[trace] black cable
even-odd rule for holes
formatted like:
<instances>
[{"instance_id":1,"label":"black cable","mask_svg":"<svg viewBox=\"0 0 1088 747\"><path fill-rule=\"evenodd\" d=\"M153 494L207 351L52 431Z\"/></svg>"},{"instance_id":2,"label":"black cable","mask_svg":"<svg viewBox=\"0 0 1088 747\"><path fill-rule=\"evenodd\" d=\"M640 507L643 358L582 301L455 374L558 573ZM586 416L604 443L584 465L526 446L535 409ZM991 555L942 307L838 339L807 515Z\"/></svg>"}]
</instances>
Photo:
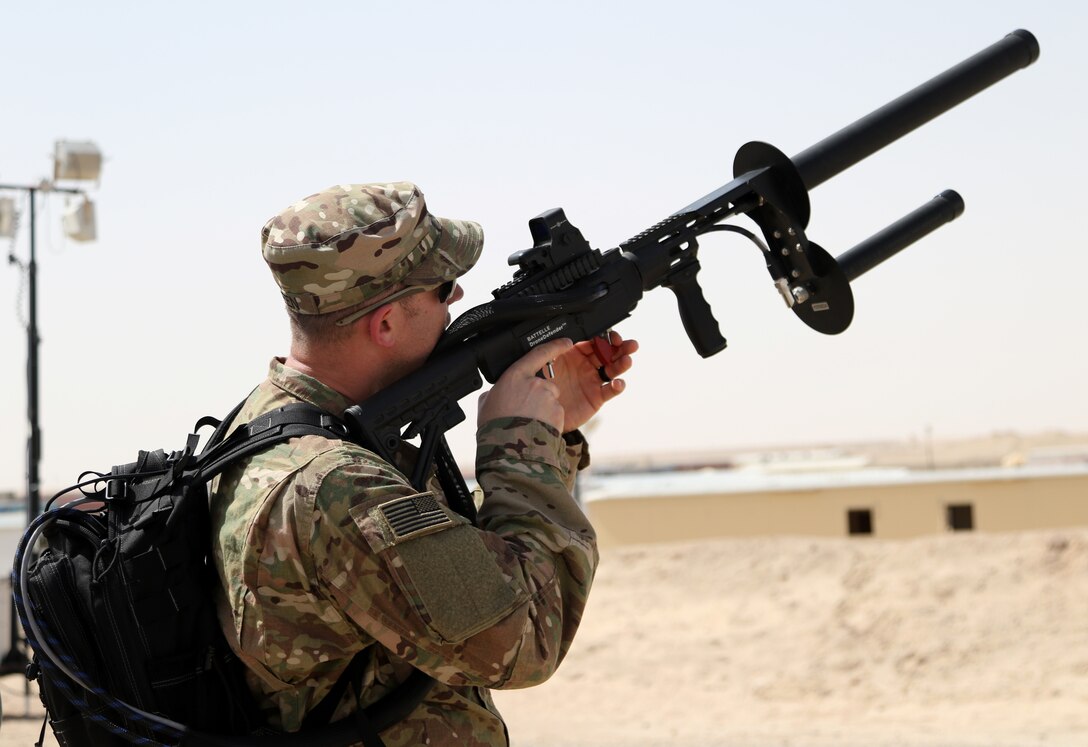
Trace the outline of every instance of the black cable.
<instances>
[{"instance_id":1,"label":"black cable","mask_svg":"<svg viewBox=\"0 0 1088 747\"><path fill-rule=\"evenodd\" d=\"M743 235L757 245L763 252L770 253L768 246L754 233L741 227L729 224L713 225L705 229L702 233L714 231L725 231L737 233Z\"/></svg>"}]
</instances>

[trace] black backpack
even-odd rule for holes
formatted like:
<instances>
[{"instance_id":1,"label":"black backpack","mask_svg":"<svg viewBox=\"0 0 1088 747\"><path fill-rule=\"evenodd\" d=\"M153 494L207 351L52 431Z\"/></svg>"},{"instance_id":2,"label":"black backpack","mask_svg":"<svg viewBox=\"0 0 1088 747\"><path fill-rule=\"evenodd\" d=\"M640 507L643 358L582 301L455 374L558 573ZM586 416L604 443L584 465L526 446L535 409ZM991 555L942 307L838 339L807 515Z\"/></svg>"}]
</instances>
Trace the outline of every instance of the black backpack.
<instances>
[{"instance_id":1,"label":"black backpack","mask_svg":"<svg viewBox=\"0 0 1088 747\"><path fill-rule=\"evenodd\" d=\"M358 656L325 699L306 718L302 732L287 735L264 728L242 678L243 665L235 658L220 629L211 590L218 583L212 562L207 482L235 461L292 437L313 434L346 439L349 429L339 420L311 405L293 404L259 417L225 435L241 404L222 421L201 418L181 452L140 452L137 462L114 467L109 474L85 473L77 487L84 497L49 510L31 522L20 542L13 565L12 588L26 640L35 654L26 676L37 680L49 723L61 747L113 747L130 743L150 745L340 745L362 741L368 746L381 744L376 732L408 715L433 682L425 676L414 676L382 702L335 724L328 723L348 684L362 672ZM214 433L199 454L197 430L214 425Z\"/></svg>"}]
</instances>

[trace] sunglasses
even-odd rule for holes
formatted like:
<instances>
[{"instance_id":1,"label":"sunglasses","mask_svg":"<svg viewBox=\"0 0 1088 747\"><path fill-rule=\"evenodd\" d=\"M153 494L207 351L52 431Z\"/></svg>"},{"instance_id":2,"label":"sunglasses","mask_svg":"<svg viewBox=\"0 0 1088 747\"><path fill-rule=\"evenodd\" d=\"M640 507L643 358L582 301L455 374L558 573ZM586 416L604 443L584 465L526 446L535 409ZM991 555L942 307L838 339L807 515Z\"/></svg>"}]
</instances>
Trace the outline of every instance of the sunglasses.
<instances>
[{"instance_id":1,"label":"sunglasses","mask_svg":"<svg viewBox=\"0 0 1088 747\"><path fill-rule=\"evenodd\" d=\"M446 303L452 297L458 286L457 280L456 278L440 285L437 290L438 299L440 303Z\"/></svg>"},{"instance_id":2,"label":"sunglasses","mask_svg":"<svg viewBox=\"0 0 1088 747\"><path fill-rule=\"evenodd\" d=\"M336 322L337 326L346 326L381 307L401 298L418 293L436 290L439 303L447 303L453 296L458 286L456 278L436 286L408 286L399 290L384 298L367 305L353 313Z\"/></svg>"}]
</instances>

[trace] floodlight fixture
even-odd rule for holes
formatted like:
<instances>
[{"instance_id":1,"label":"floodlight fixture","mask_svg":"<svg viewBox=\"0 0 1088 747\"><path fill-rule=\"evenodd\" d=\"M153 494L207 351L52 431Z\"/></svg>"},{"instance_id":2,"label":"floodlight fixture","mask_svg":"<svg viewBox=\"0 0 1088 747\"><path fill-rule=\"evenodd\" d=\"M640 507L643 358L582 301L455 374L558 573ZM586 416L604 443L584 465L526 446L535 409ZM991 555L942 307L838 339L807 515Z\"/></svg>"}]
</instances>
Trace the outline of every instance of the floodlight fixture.
<instances>
[{"instance_id":1,"label":"floodlight fixture","mask_svg":"<svg viewBox=\"0 0 1088 747\"><path fill-rule=\"evenodd\" d=\"M10 239L15 237L16 233L18 216L15 205L15 200L7 197L0 197L0 238Z\"/></svg>"},{"instance_id":2,"label":"floodlight fixture","mask_svg":"<svg viewBox=\"0 0 1088 747\"><path fill-rule=\"evenodd\" d=\"M56 141L54 157L54 180L86 180L91 181L98 180L101 171L102 157L101 153L95 144L89 141Z\"/></svg>"},{"instance_id":3,"label":"floodlight fixture","mask_svg":"<svg viewBox=\"0 0 1088 747\"><path fill-rule=\"evenodd\" d=\"M66 235L73 240L83 242L96 240L96 225L94 204L84 196L80 194L74 201L70 201L65 210L63 217L63 227Z\"/></svg>"}]
</instances>

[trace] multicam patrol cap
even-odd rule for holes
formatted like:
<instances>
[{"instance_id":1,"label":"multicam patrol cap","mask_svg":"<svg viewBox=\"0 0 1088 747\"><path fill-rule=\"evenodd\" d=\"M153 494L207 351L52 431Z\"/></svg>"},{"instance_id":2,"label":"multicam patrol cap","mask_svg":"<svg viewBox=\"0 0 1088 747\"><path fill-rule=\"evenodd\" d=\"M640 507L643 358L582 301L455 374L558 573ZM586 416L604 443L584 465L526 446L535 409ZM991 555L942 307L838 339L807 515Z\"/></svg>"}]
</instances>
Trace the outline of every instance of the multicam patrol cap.
<instances>
[{"instance_id":1,"label":"multicam patrol cap","mask_svg":"<svg viewBox=\"0 0 1088 747\"><path fill-rule=\"evenodd\" d=\"M419 187L407 181L385 184L354 184L336 185L298 201L269 220L262 230L262 255L270 267L287 305L303 314L326 314L375 298L394 285L437 286L461 276L475 264L483 245L482 228L474 222L445 219L430 215Z\"/></svg>"}]
</instances>

